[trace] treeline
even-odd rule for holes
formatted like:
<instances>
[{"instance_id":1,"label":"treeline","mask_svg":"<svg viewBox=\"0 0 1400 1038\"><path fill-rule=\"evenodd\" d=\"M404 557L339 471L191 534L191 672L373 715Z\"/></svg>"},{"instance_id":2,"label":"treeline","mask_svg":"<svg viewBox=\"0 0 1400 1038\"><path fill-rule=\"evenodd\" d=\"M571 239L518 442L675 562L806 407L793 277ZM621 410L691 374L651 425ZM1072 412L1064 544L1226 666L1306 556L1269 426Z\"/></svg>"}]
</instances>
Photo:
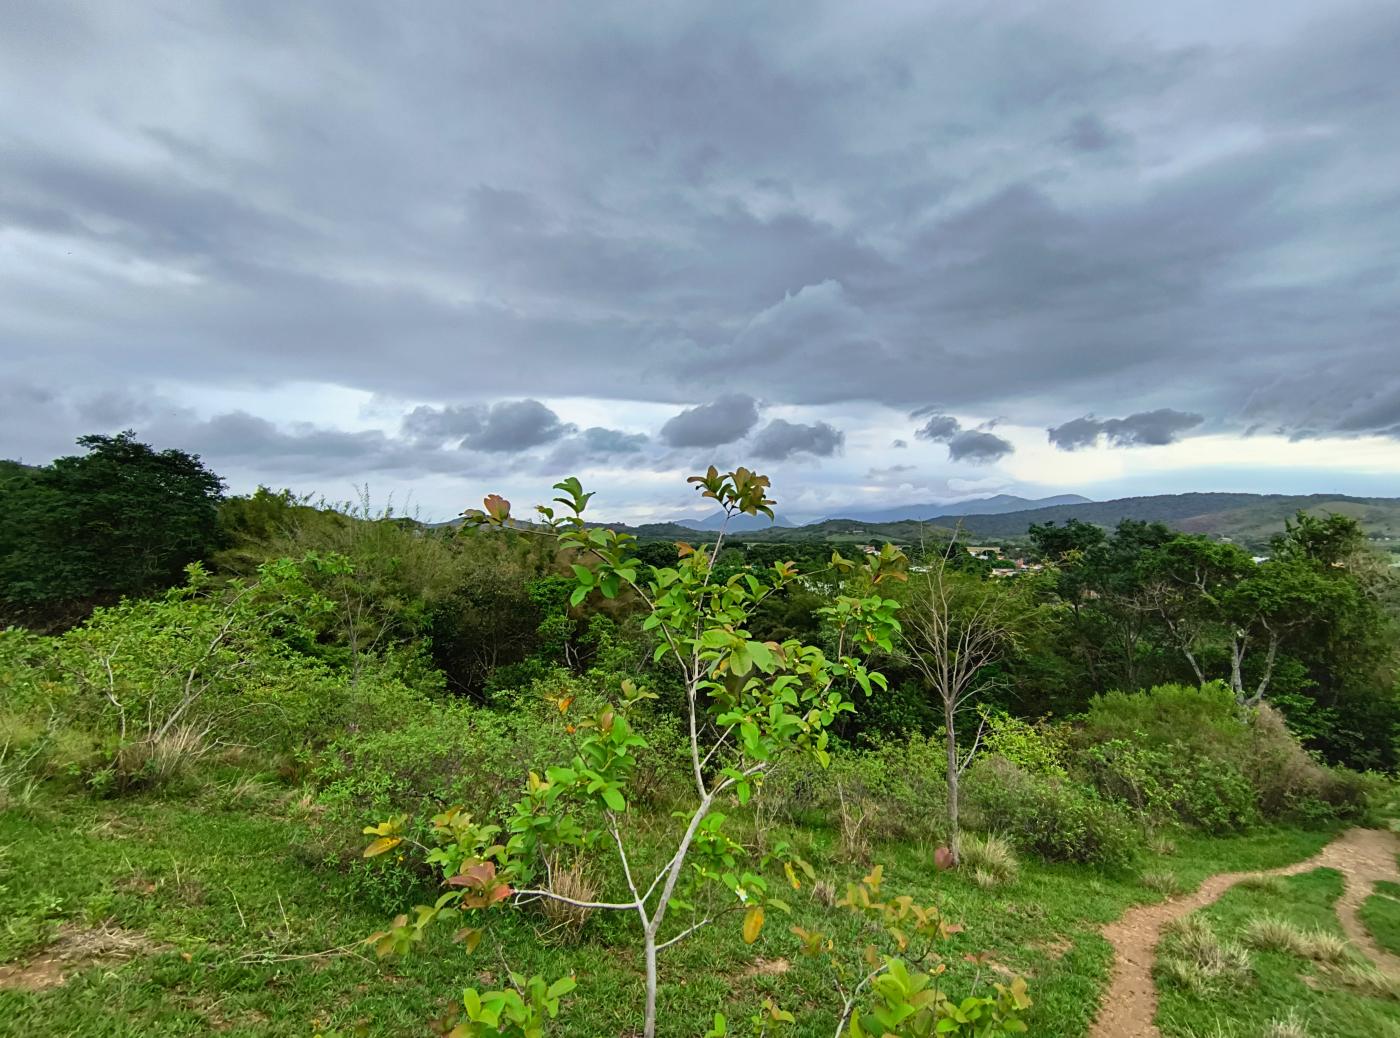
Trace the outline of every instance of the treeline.
<instances>
[{"instance_id":1,"label":"treeline","mask_svg":"<svg viewBox=\"0 0 1400 1038\"><path fill-rule=\"evenodd\" d=\"M318 605L314 653L354 675L389 651L411 653L431 666L449 694L480 703L496 703L560 667L580 675L600 665L633 668L665 688L665 668L651 662L652 638L642 630L639 603L625 595L572 605L570 559L530 532L426 527L363 502L335 507L264 488L249 496L225 497L223 481L194 456L175 450L157 452L127 434L82 438L86 453L36 468L7 463L0 473L0 623L42 632L63 631L99 608L183 586L186 566L201 562L200 593L236 582L257 583L261 566L287 559ZM980 676L980 704L1019 717L1069 716L1085 711L1094 695L1174 683L1225 682L1240 703L1270 702L1308 746L1349 767L1394 770L1400 757L1400 703L1396 666L1396 598L1393 578L1349 517L1297 515L1259 561L1234 545L1140 521L1124 521L1111 533L1079 520L1030 526L1031 553L1047 567L994 582L989 561L971 558L957 542L908 546L915 586L934 561L944 580L981 583L1008 606L1015 628ZM822 610L841 589L827 566L836 545L757 542L726 544L713 560L716 581L786 562L816 574L763 601L752 618L752 633L763 640L822 643ZM945 718L923 675L898 653L879 661L891 689L835 728L841 738L856 741L939 729ZM649 567L675 566L679 549L674 541L642 541L636 556ZM955 719L972 737L977 718L966 712Z\"/></svg>"}]
</instances>

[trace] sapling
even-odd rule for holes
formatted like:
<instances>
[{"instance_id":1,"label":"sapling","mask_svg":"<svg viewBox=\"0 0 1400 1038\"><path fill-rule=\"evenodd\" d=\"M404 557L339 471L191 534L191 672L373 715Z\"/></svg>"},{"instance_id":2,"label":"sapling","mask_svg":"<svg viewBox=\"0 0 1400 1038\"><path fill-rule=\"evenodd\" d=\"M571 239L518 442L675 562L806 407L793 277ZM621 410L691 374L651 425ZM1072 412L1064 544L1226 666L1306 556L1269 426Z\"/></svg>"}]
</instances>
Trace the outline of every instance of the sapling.
<instances>
[{"instance_id":1,"label":"sapling","mask_svg":"<svg viewBox=\"0 0 1400 1038\"><path fill-rule=\"evenodd\" d=\"M673 853L654 873L641 874L627 828L629 782L645 741L630 719L640 704L656 697L629 679L620 682L614 702L575 720L572 696L557 700L573 750L569 761L530 776L505 828L474 821L465 804L434 817L428 844L417 844L448 888L433 906L420 906L370 938L381 954L408 951L436 919L458 918L457 938L473 950L481 939L480 915L491 908L546 899L585 910L623 913L634 919L645 967L644 1036L656 1035L659 960L664 951L726 918L737 918L743 942L757 942L771 913L789 911L765 876L779 870L795 890L815 873L784 841L760 854L726 835L724 806L747 804L762 776L786 755L806 755L826 766L830 725L853 708L851 692L885 688L885 679L862 661L875 648L890 652L899 630L896 602L879 594L884 581L903 578L904 554L889 546L859 565L834 553L829 569L840 575L862 575L863 595L837 595L822 613L833 634L834 654L792 638L781 643L751 638L747 626L757 606L800 579L795 564L782 562L719 579L715 572L729 521L739 515L773 515L768 478L743 468L722 474L713 468L689 481L722 509L726 520L713 544L697 549L681 543L676 566L648 568L638 559L633 536L587 525L583 517L590 497L574 477L555 485L561 495L537 510L541 521L526 526L511 519L509 502L493 494L465 517L472 525L514 529L552 538L572 564L575 607L595 592L606 598L632 594L647 612L642 626L656 637L655 659L670 656L681 676L691 792L680 809ZM559 891L550 872L561 853L602 848L614 862L611 889L624 891L613 900L574 896ZM566 989L517 977L513 992L490 992L493 1004L510 1005L524 1034L538 1034L556 1005L535 1006L526 993ZM364 853L373 857L410 842L402 815L365 829L376 838ZM488 1033L493 1017L486 995L468 990L464 999L471 1028L462 1034ZM763 1031L792 1019L772 1004L753 1019ZM727 1034L723 1015L716 1015L714 1034Z\"/></svg>"}]
</instances>

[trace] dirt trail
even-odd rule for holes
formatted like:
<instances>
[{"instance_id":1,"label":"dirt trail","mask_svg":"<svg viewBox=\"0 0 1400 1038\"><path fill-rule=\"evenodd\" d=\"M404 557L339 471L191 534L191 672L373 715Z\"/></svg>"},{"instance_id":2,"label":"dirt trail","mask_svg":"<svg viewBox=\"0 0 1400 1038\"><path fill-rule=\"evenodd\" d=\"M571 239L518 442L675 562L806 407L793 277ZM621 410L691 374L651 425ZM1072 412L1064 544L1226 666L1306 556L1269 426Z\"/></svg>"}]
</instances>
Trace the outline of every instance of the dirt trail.
<instances>
[{"instance_id":1,"label":"dirt trail","mask_svg":"<svg viewBox=\"0 0 1400 1038\"><path fill-rule=\"evenodd\" d=\"M1355 945L1381 968L1400 975L1400 958L1383 951L1366 931L1357 914L1361 904L1371 893L1377 880L1400 881L1396 858L1400 840L1388 831L1356 828L1345 832L1310 859L1272 870L1220 874L1207 878L1194 893L1178 899L1132 908L1102 931L1114 948L1115 958L1111 980L1089 1038L1156 1038L1160 1035L1154 1021L1158 1002L1152 974L1155 950L1164 925L1212 903L1240 880L1255 876L1290 876L1327 866L1342 873L1346 887L1336 906L1341 926Z\"/></svg>"}]
</instances>

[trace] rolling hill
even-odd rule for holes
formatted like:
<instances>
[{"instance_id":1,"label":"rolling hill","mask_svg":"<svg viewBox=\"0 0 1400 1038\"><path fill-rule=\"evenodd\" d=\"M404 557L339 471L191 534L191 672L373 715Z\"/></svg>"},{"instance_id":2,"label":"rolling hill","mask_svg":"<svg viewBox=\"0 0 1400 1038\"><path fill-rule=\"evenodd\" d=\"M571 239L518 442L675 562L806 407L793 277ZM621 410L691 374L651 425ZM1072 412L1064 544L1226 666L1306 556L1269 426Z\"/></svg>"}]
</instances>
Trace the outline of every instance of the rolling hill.
<instances>
[{"instance_id":1,"label":"rolling hill","mask_svg":"<svg viewBox=\"0 0 1400 1038\"><path fill-rule=\"evenodd\" d=\"M1013 495L1002 494L989 497L968 500L950 504L928 503L900 506L884 509L843 509L820 521L849 520L870 523L898 522L907 520L926 521L935 516L946 516L976 514L981 515L1003 514L1063 505L1092 503L1092 499L1074 494L1061 495L1039 499L1029 499Z\"/></svg>"},{"instance_id":2,"label":"rolling hill","mask_svg":"<svg viewBox=\"0 0 1400 1038\"><path fill-rule=\"evenodd\" d=\"M1108 501L1083 501L1012 511L964 514L946 512L923 520L872 521L853 518L830 519L800 527L769 526L732 532L733 539L747 541L866 543L888 540L905 544L917 542L921 537L945 537L958 527L968 536L997 542L1023 539L1030 524L1077 519L1110 529L1123 519L1160 522L1183 531L1226 537L1245 546L1263 547L1297 511L1346 514L1358 519L1377 547L1400 554L1400 498L1364 498L1341 495L1272 495L1237 493L1189 493L1122 498ZM694 528L668 522L635 528L639 537L651 539L682 539L697 532Z\"/></svg>"}]
</instances>

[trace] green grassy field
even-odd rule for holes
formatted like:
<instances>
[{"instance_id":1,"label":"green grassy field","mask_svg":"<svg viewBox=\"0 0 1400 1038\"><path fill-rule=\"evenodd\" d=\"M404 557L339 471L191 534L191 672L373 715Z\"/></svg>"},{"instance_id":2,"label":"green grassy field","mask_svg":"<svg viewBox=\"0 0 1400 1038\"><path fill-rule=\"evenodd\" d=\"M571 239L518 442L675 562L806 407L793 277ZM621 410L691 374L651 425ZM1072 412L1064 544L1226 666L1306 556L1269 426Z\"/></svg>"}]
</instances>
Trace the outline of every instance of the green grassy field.
<instances>
[{"instance_id":1,"label":"green grassy field","mask_svg":"<svg viewBox=\"0 0 1400 1038\"><path fill-rule=\"evenodd\" d=\"M1374 892L1363 904L1360 913L1363 922L1378 944L1394 955L1400 955L1400 884L1382 882L1377 884Z\"/></svg>"},{"instance_id":2,"label":"green grassy field","mask_svg":"<svg viewBox=\"0 0 1400 1038\"><path fill-rule=\"evenodd\" d=\"M317 1033L420 1034L459 997L462 987L500 982L503 960L522 973L577 974L580 985L553 1033L576 1037L631 1034L639 1025L641 974L630 918L595 916L575 941L561 940L533 910L500 912L491 935L472 956L442 933L409 959L378 962L354 946L385 920L310 843L302 791L270 781L249 782L233 775L185 794L102 802L83 798L45 798L0 814L0 960L30 963L55 937L78 958L67 982L42 991L0 989L0 1034L44 1036L311 1035ZM886 888L936 903L967 928L948 943L949 991L965 990L977 968L962 956L985 951L1029 980L1035 1004L1029 1020L1032 1034L1072 1036L1085 1033L1107 974L1109 950L1097 930L1131 903L1159 899L1136 873L1109 875L1083 868L1025 863L1014 886L984 891L960 874L934 872L930 847L902 844L877 847L872 858L886 867ZM829 982L813 962L798 957L790 923L861 937L849 923L804 892L792 896L793 918L767 928L754 947L715 927L662 954L662 1034L697 1036L717 1008L741 1020L768 994L798 1016L793 1035L830 1035ZM1147 856L1142 872L1172 872L1186 888L1215 871L1280 865L1312 854L1329 833L1274 829L1235 839L1178 838L1172 856ZM832 832L803 830L804 851L823 873L842 881L859 877L865 865L834 861ZM1311 1005L1320 997L1289 976L1290 963L1270 964L1260 977L1271 1006L1284 996ZM134 959L83 964L83 941L100 951L94 931L104 928L143 945ZM1309 876L1296 910L1322 913L1332 888ZM1248 913L1256 902L1233 894L1221 910L1227 922ZM1170 1000L1171 1020L1198 1019L1207 1008ZM1365 1004L1348 996L1339 1004L1361 1014Z\"/></svg>"},{"instance_id":3,"label":"green grassy field","mask_svg":"<svg viewBox=\"0 0 1400 1038\"><path fill-rule=\"evenodd\" d=\"M1341 874L1326 868L1261 884L1236 886L1211 906L1191 916L1195 923L1206 922L1215 944L1185 956L1184 980L1165 967L1164 959L1173 953L1172 937L1165 938L1158 956L1159 1025L1166 1038L1229 1038L1233 1036L1273 1036L1279 1038L1351 1038L1400 1035L1400 985L1377 982L1378 990L1365 981L1371 974L1357 951L1337 947L1343 936L1333 905L1343 890ZM1312 958L1304 953L1262 949L1251 938L1250 925L1260 920L1281 920L1305 935L1325 934Z\"/></svg>"}]
</instances>

